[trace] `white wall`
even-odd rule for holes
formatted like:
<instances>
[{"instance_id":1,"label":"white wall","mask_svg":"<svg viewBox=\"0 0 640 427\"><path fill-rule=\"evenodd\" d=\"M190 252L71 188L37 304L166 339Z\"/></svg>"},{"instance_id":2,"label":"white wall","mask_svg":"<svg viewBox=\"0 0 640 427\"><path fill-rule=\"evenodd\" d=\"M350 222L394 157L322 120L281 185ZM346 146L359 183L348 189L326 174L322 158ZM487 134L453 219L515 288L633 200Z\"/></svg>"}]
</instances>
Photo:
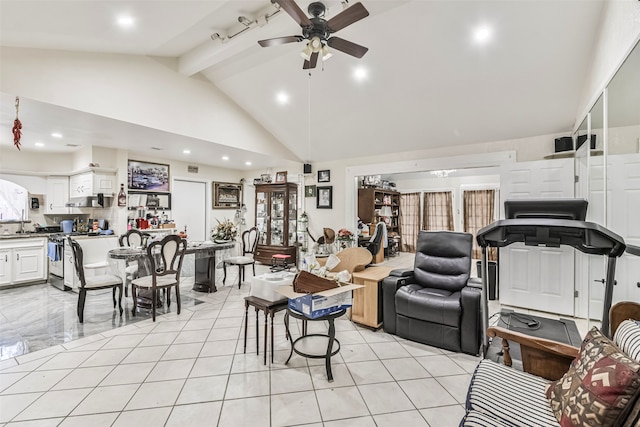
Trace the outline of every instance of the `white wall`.
<instances>
[{"instance_id":1,"label":"white wall","mask_svg":"<svg viewBox=\"0 0 640 427\"><path fill-rule=\"evenodd\" d=\"M636 0L606 0L604 6L603 17L598 31L596 48L593 53L588 75L585 82L577 112L575 128L577 128L596 101L611 78L640 38L640 2ZM589 29L585 29L586 34Z\"/></svg>"},{"instance_id":2,"label":"white wall","mask_svg":"<svg viewBox=\"0 0 640 427\"><path fill-rule=\"evenodd\" d=\"M210 82L198 76L190 77L179 74L171 63L144 56L90 53L2 47L0 51L1 62L0 67L0 91L28 98L148 127L251 151L292 160L299 160L294 155Z\"/></svg>"}]
</instances>

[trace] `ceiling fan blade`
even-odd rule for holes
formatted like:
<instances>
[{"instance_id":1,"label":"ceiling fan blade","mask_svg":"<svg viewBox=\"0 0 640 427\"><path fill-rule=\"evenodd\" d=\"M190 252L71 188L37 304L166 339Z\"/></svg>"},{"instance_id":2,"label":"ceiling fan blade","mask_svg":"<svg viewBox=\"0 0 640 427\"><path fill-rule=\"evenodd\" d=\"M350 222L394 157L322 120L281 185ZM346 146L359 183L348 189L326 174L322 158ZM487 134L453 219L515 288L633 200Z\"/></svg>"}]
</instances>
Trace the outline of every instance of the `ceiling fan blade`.
<instances>
[{"instance_id":1,"label":"ceiling fan blade","mask_svg":"<svg viewBox=\"0 0 640 427\"><path fill-rule=\"evenodd\" d=\"M294 0L275 0L285 12L291 16L301 27L310 26L312 25L312 23L305 13L300 8L295 2Z\"/></svg>"},{"instance_id":2,"label":"ceiling fan blade","mask_svg":"<svg viewBox=\"0 0 640 427\"><path fill-rule=\"evenodd\" d=\"M341 12L337 15L327 21L328 25L332 31L332 32L336 32L343 28L368 16L369 16L369 12L359 1Z\"/></svg>"},{"instance_id":3,"label":"ceiling fan blade","mask_svg":"<svg viewBox=\"0 0 640 427\"><path fill-rule=\"evenodd\" d=\"M354 43L338 37L332 37L327 40L327 44L331 47L335 49L343 52L357 58L361 58L365 55L368 50L368 48Z\"/></svg>"},{"instance_id":4,"label":"ceiling fan blade","mask_svg":"<svg viewBox=\"0 0 640 427\"><path fill-rule=\"evenodd\" d=\"M288 43L304 41L304 37L300 36L286 36L284 37L280 37L262 40L258 41L258 44L263 47L267 47L277 45Z\"/></svg>"},{"instance_id":5,"label":"ceiling fan blade","mask_svg":"<svg viewBox=\"0 0 640 427\"><path fill-rule=\"evenodd\" d=\"M312 69L316 67L319 54L315 52L311 54L310 61L305 60L304 62L303 69Z\"/></svg>"}]
</instances>

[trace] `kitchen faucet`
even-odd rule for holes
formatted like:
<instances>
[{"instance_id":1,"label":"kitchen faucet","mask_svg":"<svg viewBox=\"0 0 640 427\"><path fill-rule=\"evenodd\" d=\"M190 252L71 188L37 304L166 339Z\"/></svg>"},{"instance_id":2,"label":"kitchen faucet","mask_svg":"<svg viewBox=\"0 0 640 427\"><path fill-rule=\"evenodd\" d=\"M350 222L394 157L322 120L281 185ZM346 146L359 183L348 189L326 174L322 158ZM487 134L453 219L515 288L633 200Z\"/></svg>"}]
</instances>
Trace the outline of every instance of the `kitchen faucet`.
<instances>
[{"instance_id":1,"label":"kitchen faucet","mask_svg":"<svg viewBox=\"0 0 640 427\"><path fill-rule=\"evenodd\" d=\"M20 233L24 233L24 224L25 220L24 219L25 211L23 208L22 210L20 224Z\"/></svg>"}]
</instances>

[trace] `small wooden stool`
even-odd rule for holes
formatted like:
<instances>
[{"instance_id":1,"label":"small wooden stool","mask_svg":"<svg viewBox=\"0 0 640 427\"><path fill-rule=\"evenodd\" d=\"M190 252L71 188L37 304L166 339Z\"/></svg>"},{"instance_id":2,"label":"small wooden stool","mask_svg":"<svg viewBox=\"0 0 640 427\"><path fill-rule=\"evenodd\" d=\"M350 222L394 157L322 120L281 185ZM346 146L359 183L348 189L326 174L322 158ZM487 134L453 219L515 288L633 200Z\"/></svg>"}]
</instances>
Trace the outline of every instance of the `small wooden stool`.
<instances>
[{"instance_id":1,"label":"small wooden stool","mask_svg":"<svg viewBox=\"0 0 640 427\"><path fill-rule=\"evenodd\" d=\"M281 271L285 270L289 268L288 263L292 255L280 254L274 254L272 258L270 271L274 272L277 271Z\"/></svg>"},{"instance_id":2,"label":"small wooden stool","mask_svg":"<svg viewBox=\"0 0 640 427\"><path fill-rule=\"evenodd\" d=\"M248 324L248 310L249 306L254 307L256 312L256 354L259 355L259 331L258 333L259 324L258 311L263 310L265 315L264 326L264 363L266 366L267 352L267 337L268 333L267 322L269 314L271 319L271 364L274 360L274 338L273 319L276 312L286 309L288 305L288 300L276 301L274 302L253 296L249 296L245 298L245 318L244 341L244 353L246 353Z\"/></svg>"}]
</instances>

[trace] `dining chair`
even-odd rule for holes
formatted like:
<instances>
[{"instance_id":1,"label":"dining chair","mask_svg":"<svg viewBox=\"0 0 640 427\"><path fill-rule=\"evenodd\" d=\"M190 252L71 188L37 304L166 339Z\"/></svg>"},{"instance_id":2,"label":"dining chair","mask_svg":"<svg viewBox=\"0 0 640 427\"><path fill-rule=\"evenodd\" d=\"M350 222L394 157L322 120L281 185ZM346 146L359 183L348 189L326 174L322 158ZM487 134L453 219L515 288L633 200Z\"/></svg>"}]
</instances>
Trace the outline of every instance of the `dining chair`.
<instances>
[{"instance_id":1,"label":"dining chair","mask_svg":"<svg viewBox=\"0 0 640 427\"><path fill-rule=\"evenodd\" d=\"M120 247L124 247L145 248L148 242L148 239L151 237L149 233L145 233L135 229L131 229L119 237L119 243ZM124 287L125 297L129 297L128 292L130 282L138 277L139 264L137 260L132 261L128 261L125 268L125 282Z\"/></svg>"},{"instance_id":2,"label":"dining chair","mask_svg":"<svg viewBox=\"0 0 640 427\"><path fill-rule=\"evenodd\" d=\"M239 281L238 285L239 289L245 278L245 267L248 265L252 265L253 269L253 274L255 277L255 261L254 256L258 241L259 233L257 227L252 227L242 233L242 251L241 255L226 258L223 262L223 270L224 274L223 279L223 284L225 283L227 274L226 266L238 266Z\"/></svg>"},{"instance_id":3,"label":"dining chair","mask_svg":"<svg viewBox=\"0 0 640 427\"><path fill-rule=\"evenodd\" d=\"M181 310L180 292L179 288L181 271L184 257L187 247L187 241L176 235L167 235L160 241L155 241L147 247L147 255L151 273L150 275L136 278L131 282L132 286L133 309L132 313L135 317L137 309L137 302L136 289L141 288L151 291L151 297L152 317L154 322L156 319L156 309L158 302L158 289L167 289L167 307L170 307L170 288L175 286L176 294L177 314L180 314Z\"/></svg>"},{"instance_id":4,"label":"dining chair","mask_svg":"<svg viewBox=\"0 0 640 427\"><path fill-rule=\"evenodd\" d=\"M79 319L79 323L83 323L83 314L87 291L90 291L113 288L113 298L114 310L116 306L116 289L119 289L118 304L121 317L123 312L122 303L122 279L115 275L107 274L91 276L85 276L83 258L83 250L79 243L68 236L70 246L72 249L74 260L74 264L78 278L80 283L77 310Z\"/></svg>"}]
</instances>

